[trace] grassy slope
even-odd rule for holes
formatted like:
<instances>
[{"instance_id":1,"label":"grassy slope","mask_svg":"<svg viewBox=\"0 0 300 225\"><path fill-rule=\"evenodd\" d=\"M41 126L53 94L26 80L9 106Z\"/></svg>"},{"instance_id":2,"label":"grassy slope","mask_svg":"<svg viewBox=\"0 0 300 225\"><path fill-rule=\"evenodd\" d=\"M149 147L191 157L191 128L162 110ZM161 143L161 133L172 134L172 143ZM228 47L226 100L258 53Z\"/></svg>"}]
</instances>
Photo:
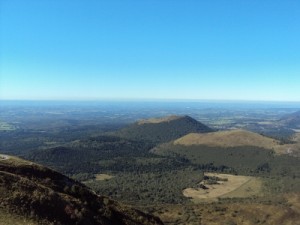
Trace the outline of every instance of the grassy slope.
<instances>
[{"instance_id":1,"label":"grassy slope","mask_svg":"<svg viewBox=\"0 0 300 225\"><path fill-rule=\"evenodd\" d=\"M272 148L276 149L278 142L272 139L250 132L237 130L237 131L216 132L205 134L196 134L188 135L167 144L162 144L151 151L159 155L173 157L182 157L188 160L193 164L206 171L211 171L263 177L266 192L278 193L300 191L300 159L286 154L281 155L275 154Z\"/></svg>"},{"instance_id":2,"label":"grassy slope","mask_svg":"<svg viewBox=\"0 0 300 225\"><path fill-rule=\"evenodd\" d=\"M294 209L293 206L283 203L275 203L271 204L269 203L243 202L238 202L221 203L203 204L170 205L161 205L157 214L166 224L175 225L183 225L187 224L192 225L197 225L201 224L210 225L284 225L299 225L300 217L300 212Z\"/></svg>"},{"instance_id":3,"label":"grassy slope","mask_svg":"<svg viewBox=\"0 0 300 225\"><path fill-rule=\"evenodd\" d=\"M279 145L279 141L248 131L242 130L232 130L228 131L222 131L203 134L199 134L191 133L174 141L174 144L185 145L185 146L196 145L205 145L215 147L226 147L249 146L254 146L262 148L271 149L278 145Z\"/></svg>"},{"instance_id":4,"label":"grassy slope","mask_svg":"<svg viewBox=\"0 0 300 225\"><path fill-rule=\"evenodd\" d=\"M296 141L292 144L282 144L277 140L268 137L252 132L244 130L232 130L228 131L224 131L214 132L202 134L191 133L184 136L172 142L176 145L192 146L193 145L203 145L213 147L217 147L228 148L233 147L252 146L260 148L268 149L273 150L278 154L286 154L297 155L298 152L300 152L300 145Z\"/></svg>"}]
</instances>

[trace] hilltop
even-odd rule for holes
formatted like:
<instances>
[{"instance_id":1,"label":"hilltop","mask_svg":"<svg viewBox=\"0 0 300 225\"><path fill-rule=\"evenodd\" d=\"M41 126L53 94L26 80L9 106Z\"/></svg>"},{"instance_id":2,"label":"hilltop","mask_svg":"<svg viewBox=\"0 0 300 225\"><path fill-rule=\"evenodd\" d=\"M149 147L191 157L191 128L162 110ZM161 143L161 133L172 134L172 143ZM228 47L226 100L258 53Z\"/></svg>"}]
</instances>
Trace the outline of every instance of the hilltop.
<instances>
[{"instance_id":1,"label":"hilltop","mask_svg":"<svg viewBox=\"0 0 300 225\"><path fill-rule=\"evenodd\" d=\"M107 225L119 224L126 225L139 225L143 224L148 225L162 224L162 222L157 218L114 201L107 197L97 195L84 185L69 178L55 171L34 163L15 157L1 155L0 160L0 212L1 218L0 222L4 222L7 224L29 224L43 224L47 225L50 224L64 225L71 224ZM3 218L7 218L7 221L3 221Z\"/></svg>"},{"instance_id":2,"label":"hilltop","mask_svg":"<svg viewBox=\"0 0 300 225\"><path fill-rule=\"evenodd\" d=\"M194 145L204 145L214 147L228 147L249 146L253 146L262 148L271 149L279 145L279 141L268 137L266 137L256 133L244 130L231 130L227 131L222 131L203 134L195 133L191 133L184 136L174 141L174 145L183 145L187 146Z\"/></svg>"},{"instance_id":3,"label":"hilltop","mask_svg":"<svg viewBox=\"0 0 300 225\"><path fill-rule=\"evenodd\" d=\"M145 124L158 123L169 122L175 120L177 120L183 117L184 116L180 116L173 115L169 116L160 118L152 118L138 121L137 123L140 125Z\"/></svg>"},{"instance_id":4,"label":"hilltop","mask_svg":"<svg viewBox=\"0 0 300 225\"><path fill-rule=\"evenodd\" d=\"M211 132L212 129L198 121L188 116L173 116L168 117L147 119L148 120L142 120L128 126L116 132L115 135L119 136L123 138L131 139L136 140L142 140L151 141L155 143L162 143L170 141L178 138L189 133L202 133Z\"/></svg>"}]
</instances>

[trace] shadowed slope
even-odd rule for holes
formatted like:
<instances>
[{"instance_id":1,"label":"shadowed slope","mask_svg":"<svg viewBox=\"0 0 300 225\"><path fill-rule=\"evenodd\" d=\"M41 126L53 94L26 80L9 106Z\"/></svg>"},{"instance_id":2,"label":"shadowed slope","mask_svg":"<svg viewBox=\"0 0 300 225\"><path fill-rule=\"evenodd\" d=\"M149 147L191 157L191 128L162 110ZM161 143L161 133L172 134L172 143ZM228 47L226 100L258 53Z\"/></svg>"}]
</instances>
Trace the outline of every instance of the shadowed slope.
<instances>
[{"instance_id":1,"label":"shadowed slope","mask_svg":"<svg viewBox=\"0 0 300 225\"><path fill-rule=\"evenodd\" d=\"M147 225L162 224L162 222L157 218L118 203L106 197L97 195L81 183L75 181L59 173L39 165L14 157L10 157L5 159L0 160L0 208L4 209L16 215L34 219L39 224L58 224L111 225L115 224L132 225L138 225L143 224Z\"/></svg>"},{"instance_id":2,"label":"shadowed slope","mask_svg":"<svg viewBox=\"0 0 300 225\"><path fill-rule=\"evenodd\" d=\"M170 141L192 132L197 133L202 133L211 132L212 129L203 124L188 116L169 116L169 117L149 119L147 120L142 120L131 125L115 133L118 136L129 139L134 139L151 141L157 143L161 143Z\"/></svg>"}]
</instances>

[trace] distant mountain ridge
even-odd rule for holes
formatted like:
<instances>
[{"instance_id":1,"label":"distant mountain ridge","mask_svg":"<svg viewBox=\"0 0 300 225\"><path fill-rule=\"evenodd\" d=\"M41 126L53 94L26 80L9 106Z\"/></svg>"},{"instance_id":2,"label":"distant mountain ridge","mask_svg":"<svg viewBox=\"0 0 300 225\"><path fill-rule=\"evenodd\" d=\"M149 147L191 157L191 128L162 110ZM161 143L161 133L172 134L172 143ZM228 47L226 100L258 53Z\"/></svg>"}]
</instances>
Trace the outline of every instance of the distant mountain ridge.
<instances>
[{"instance_id":1,"label":"distant mountain ridge","mask_svg":"<svg viewBox=\"0 0 300 225\"><path fill-rule=\"evenodd\" d=\"M213 130L207 126L188 116L176 116L172 115L167 117L159 118L155 118L144 120L139 121L124 128L114 133L117 136L124 138L136 140L142 140L151 141L157 143L162 143L170 141L176 139L185 135L189 133L203 133L212 132Z\"/></svg>"},{"instance_id":2,"label":"distant mountain ridge","mask_svg":"<svg viewBox=\"0 0 300 225\"><path fill-rule=\"evenodd\" d=\"M97 195L84 185L50 169L31 162L8 156L4 156L0 158L0 215L4 208L11 215L17 215L26 218L31 218L39 225L43 224L46 225L50 224L63 225L73 224L92 225L162 225L162 223L158 218L118 203L106 197Z\"/></svg>"}]
</instances>

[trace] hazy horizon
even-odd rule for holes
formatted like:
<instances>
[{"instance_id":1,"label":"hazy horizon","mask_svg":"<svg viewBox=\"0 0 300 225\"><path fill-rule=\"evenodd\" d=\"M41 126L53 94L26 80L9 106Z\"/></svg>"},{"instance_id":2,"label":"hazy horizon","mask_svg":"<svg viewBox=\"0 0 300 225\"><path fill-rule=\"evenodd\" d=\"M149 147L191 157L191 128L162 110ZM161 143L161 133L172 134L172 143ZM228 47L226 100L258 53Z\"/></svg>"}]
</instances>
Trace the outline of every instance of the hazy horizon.
<instances>
[{"instance_id":1,"label":"hazy horizon","mask_svg":"<svg viewBox=\"0 0 300 225\"><path fill-rule=\"evenodd\" d=\"M106 1L72 1L2 0L0 4L1 11L0 20L0 100L52 100L73 101L124 100L217 101L257 101L300 102L300 47L298 43L300 39L300 2L290 0L286 1L241 1L235 0L230 2L218 1L209 2L205 1L122 1L118 0Z\"/></svg>"},{"instance_id":2,"label":"hazy horizon","mask_svg":"<svg viewBox=\"0 0 300 225\"><path fill-rule=\"evenodd\" d=\"M288 108L298 110L300 109L300 101L272 101L232 100L205 100L197 99L199 100L191 99L187 100L179 99L108 99L86 100L19 100L0 100L0 105L5 106L44 106L48 107L65 106L82 107L103 107L101 106L110 107L125 107L129 108L134 107L144 107L148 108L155 107L162 107L189 108L203 108L201 109L210 108L234 108L238 109L247 108L251 109L266 108Z\"/></svg>"}]
</instances>

